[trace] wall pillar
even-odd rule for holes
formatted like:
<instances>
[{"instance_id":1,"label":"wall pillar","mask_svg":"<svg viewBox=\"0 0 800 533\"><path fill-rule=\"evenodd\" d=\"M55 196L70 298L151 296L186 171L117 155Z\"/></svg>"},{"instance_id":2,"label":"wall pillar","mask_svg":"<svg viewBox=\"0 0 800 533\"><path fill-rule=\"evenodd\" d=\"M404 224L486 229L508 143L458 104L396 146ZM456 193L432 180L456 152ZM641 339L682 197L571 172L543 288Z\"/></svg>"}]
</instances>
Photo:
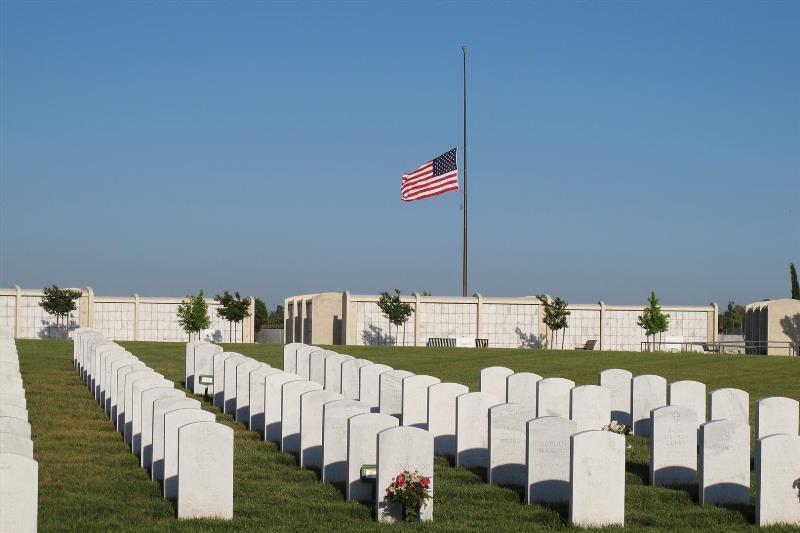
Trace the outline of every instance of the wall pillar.
<instances>
[{"instance_id":1,"label":"wall pillar","mask_svg":"<svg viewBox=\"0 0 800 533\"><path fill-rule=\"evenodd\" d=\"M482 307L483 304L482 299L482 295L479 293L475 293L474 296L476 299L476 328L475 332L476 338L488 338L488 336L481 336L481 329Z\"/></svg>"},{"instance_id":2,"label":"wall pillar","mask_svg":"<svg viewBox=\"0 0 800 533\"><path fill-rule=\"evenodd\" d=\"M305 301L302 297L298 300L295 300L295 312L296 318L295 327L299 323L299 342L304 343L306 342L305 337L304 317L305 311ZM298 334L296 331L295 334L295 338L297 338Z\"/></svg>"},{"instance_id":3,"label":"wall pillar","mask_svg":"<svg viewBox=\"0 0 800 533\"><path fill-rule=\"evenodd\" d=\"M22 299L22 292L21 288L17 285L14 286L15 292L15 338L21 338L21 332L22 326L21 321L22 311L21 313Z\"/></svg>"},{"instance_id":4,"label":"wall pillar","mask_svg":"<svg viewBox=\"0 0 800 533\"><path fill-rule=\"evenodd\" d=\"M599 350L603 351L605 340L604 329L605 309L605 305L603 301L599 301L600 310L600 314L599 337Z\"/></svg>"},{"instance_id":5,"label":"wall pillar","mask_svg":"<svg viewBox=\"0 0 800 533\"><path fill-rule=\"evenodd\" d=\"M249 315L243 320L242 329L242 343L253 343L255 338L254 323L255 325L255 297L249 296L249 302L250 302L248 307Z\"/></svg>"},{"instance_id":6,"label":"wall pillar","mask_svg":"<svg viewBox=\"0 0 800 533\"><path fill-rule=\"evenodd\" d=\"M708 321L709 331L707 337L710 342L715 343L717 339L718 329L718 305L712 301L711 306L712 317L711 315Z\"/></svg>"},{"instance_id":7,"label":"wall pillar","mask_svg":"<svg viewBox=\"0 0 800 533\"><path fill-rule=\"evenodd\" d=\"M421 307L421 299L420 295L416 292L412 293L415 299L414 315L414 346L417 347L419 346L419 328L420 322L419 315L419 311Z\"/></svg>"},{"instance_id":8,"label":"wall pillar","mask_svg":"<svg viewBox=\"0 0 800 533\"><path fill-rule=\"evenodd\" d=\"M139 336L139 315L140 299L138 294L134 294L134 318L133 339L134 341L138 340Z\"/></svg>"}]
</instances>

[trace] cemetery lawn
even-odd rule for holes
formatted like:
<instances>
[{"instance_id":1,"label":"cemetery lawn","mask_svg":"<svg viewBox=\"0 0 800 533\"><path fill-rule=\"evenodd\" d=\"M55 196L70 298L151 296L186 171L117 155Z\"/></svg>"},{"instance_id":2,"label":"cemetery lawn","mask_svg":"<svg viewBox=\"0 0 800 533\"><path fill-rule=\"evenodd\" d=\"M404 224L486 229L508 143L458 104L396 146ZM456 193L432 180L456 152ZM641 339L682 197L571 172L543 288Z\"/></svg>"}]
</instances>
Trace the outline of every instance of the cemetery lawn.
<instances>
[{"instance_id":1,"label":"cemetery lawn","mask_svg":"<svg viewBox=\"0 0 800 533\"><path fill-rule=\"evenodd\" d=\"M444 457L435 458L436 489L433 524L378 526L366 506L346 501L334 486L319 482L314 472L298 468L293 455L279 452L274 444L265 442L206 402L203 407L217 415L217 420L235 429L234 518L231 522L206 520L176 521L174 507L160 497L160 484L151 481L72 368L70 341L18 340L17 345L27 396L35 458L39 463L39 531L320 531L528 531L570 528L566 521L566 510L522 504L519 491L487 485L473 472L452 467ZM755 400L768 396L800 397L800 358L688 354L655 354L616 352L530 351L526 350L369 347L335 347L331 349L422 374L428 374L477 389L479 368L499 365L548 377L566 377L580 384L595 384L598 371L619 366L636 374L655 373L669 380L692 379L706 383L709 392L720 387L736 387L750 392L752 420ZM626 531L753 530L754 506L731 508L697 506L696 489L657 489L647 486L648 456L646 440L628 436L626 484ZM183 381L185 348L183 343L121 342L131 352L181 387ZM226 351L235 351L282 368L281 345L225 345ZM787 527L773 531L798 531Z\"/></svg>"}]
</instances>

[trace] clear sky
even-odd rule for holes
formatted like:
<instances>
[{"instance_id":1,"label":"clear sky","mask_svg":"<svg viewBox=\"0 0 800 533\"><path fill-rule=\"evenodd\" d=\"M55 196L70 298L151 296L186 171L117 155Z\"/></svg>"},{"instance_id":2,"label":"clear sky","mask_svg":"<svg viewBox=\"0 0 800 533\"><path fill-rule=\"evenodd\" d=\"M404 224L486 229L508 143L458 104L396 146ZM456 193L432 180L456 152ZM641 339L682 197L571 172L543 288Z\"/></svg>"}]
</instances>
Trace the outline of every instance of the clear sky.
<instances>
[{"instance_id":1,"label":"clear sky","mask_svg":"<svg viewBox=\"0 0 800 533\"><path fill-rule=\"evenodd\" d=\"M180 296L203 287L209 294L228 289L264 297L271 307L288 295L321 291L369 293L396 288L453 295L461 293L461 197L458 192L407 205L400 201L400 174L461 143L461 43L469 44L470 116L469 147L470 291L490 296L518 296L546 292L574 302L642 303L653 289L666 305L744 302L789 295L788 262L800 260L800 2L581 2L457 3L81 2L22 2L0 1L0 247L0 285L34 288L52 284L93 287L97 295Z\"/></svg>"}]
</instances>

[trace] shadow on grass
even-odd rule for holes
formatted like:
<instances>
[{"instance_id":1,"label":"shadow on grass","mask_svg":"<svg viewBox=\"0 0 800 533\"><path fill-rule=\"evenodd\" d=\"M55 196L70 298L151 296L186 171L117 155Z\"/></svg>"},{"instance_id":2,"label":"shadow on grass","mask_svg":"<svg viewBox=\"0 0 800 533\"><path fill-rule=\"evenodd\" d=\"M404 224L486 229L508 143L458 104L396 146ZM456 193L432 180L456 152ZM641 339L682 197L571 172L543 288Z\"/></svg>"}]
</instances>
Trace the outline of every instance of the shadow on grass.
<instances>
[{"instance_id":1,"label":"shadow on grass","mask_svg":"<svg viewBox=\"0 0 800 533\"><path fill-rule=\"evenodd\" d=\"M560 524L563 526L569 525L569 503L564 502L560 503L536 502L536 504L548 510L553 512L558 515Z\"/></svg>"},{"instance_id":2,"label":"shadow on grass","mask_svg":"<svg viewBox=\"0 0 800 533\"><path fill-rule=\"evenodd\" d=\"M494 486L496 486L509 491L516 494L520 504L525 504L525 487L517 485L507 484L498 484Z\"/></svg>"},{"instance_id":3,"label":"shadow on grass","mask_svg":"<svg viewBox=\"0 0 800 533\"><path fill-rule=\"evenodd\" d=\"M630 473L640 479L640 480L643 485L647 485L649 481L649 467L647 464L635 462L626 462L626 473Z\"/></svg>"}]
</instances>

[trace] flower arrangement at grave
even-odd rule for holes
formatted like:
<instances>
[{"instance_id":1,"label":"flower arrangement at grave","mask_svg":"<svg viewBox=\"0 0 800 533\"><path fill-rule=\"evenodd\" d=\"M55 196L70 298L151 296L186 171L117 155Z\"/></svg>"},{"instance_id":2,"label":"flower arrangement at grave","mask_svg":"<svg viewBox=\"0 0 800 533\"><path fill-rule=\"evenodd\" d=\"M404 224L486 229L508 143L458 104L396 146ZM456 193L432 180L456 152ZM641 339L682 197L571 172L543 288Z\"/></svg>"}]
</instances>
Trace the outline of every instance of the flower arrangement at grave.
<instances>
[{"instance_id":1,"label":"flower arrangement at grave","mask_svg":"<svg viewBox=\"0 0 800 533\"><path fill-rule=\"evenodd\" d=\"M602 427L602 431L607 431L623 435L629 435L631 431L630 427L623 424L620 424L616 421L611 421L610 423Z\"/></svg>"},{"instance_id":2,"label":"flower arrangement at grave","mask_svg":"<svg viewBox=\"0 0 800 533\"><path fill-rule=\"evenodd\" d=\"M388 501L401 504L403 508L404 519L407 521L419 518L422 507L427 505L427 500L431 499L430 488L430 478L422 475L417 471L412 472L405 470L398 474L386 489L386 497Z\"/></svg>"}]
</instances>

